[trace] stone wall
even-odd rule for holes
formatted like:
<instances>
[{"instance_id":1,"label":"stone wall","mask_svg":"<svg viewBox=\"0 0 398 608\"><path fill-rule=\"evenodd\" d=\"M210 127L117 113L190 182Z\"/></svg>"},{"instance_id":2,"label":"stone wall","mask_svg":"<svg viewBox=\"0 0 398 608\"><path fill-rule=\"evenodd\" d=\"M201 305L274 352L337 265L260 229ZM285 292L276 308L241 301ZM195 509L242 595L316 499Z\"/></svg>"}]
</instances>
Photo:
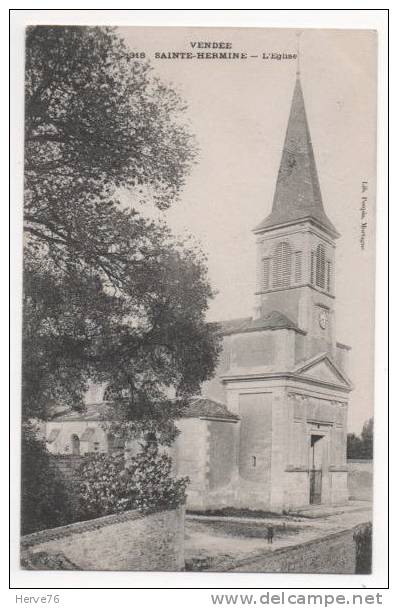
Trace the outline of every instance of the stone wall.
<instances>
[{"instance_id":1,"label":"stone wall","mask_svg":"<svg viewBox=\"0 0 398 608\"><path fill-rule=\"evenodd\" d=\"M117 514L38 532L21 538L21 567L27 569L56 569L55 563L61 564L57 569L63 569L62 564L69 564L67 569L88 570L129 571L181 571L184 567L184 508L162 511L144 515L134 511Z\"/></svg>"},{"instance_id":2,"label":"stone wall","mask_svg":"<svg viewBox=\"0 0 398 608\"><path fill-rule=\"evenodd\" d=\"M207 449L207 440L206 421L196 418L186 418L178 421L178 427L181 432L178 436L174 445L174 456L176 464L176 473L178 477L188 476L190 480L186 490L187 496L187 508L192 509L201 509L206 508L207 470L207 462L208 458Z\"/></svg>"},{"instance_id":3,"label":"stone wall","mask_svg":"<svg viewBox=\"0 0 398 608\"><path fill-rule=\"evenodd\" d=\"M239 414L241 418L240 427L239 458L239 505L247 508L267 508L270 502L271 474L271 455L273 435L272 400L272 392L239 394Z\"/></svg>"},{"instance_id":4,"label":"stone wall","mask_svg":"<svg viewBox=\"0 0 398 608\"><path fill-rule=\"evenodd\" d=\"M53 455L51 460L58 468L66 479L71 482L78 482L78 477L77 472L80 466L85 462L86 462L89 456L83 456L75 455L69 454L71 455Z\"/></svg>"},{"instance_id":5,"label":"stone wall","mask_svg":"<svg viewBox=\"0 0 398 608\"><path fill-rule=\"evenodd\" d=\"M70 455L63 455L52 455L51 459L51 463L58 468L69 489L70 498L76 510L76 520L78 517L80 507L79 494L79 487L80 481L78 473L79 467L91 456L83 456L68 454Z\"/></svg>"},{"instance_id":6,"label":"stone wall","mask_svg":"<svg viewBox=\"0 0 398 608\"><path fill-rule=\"evenodd\" d=\"M202 510L220 508L235 504L235 485L237 470L236 454L239 426L233 421L222 421L193 418L187 418L178 421L178 426L181 432L176 441L171 455L175 464L175 472L178 477L189 476L190 482L187 487L187 508L191 510Z\"/></svg>"},{"instance_id":7,"label":"stone wall","mask_svg":"<svg viewBox=\"0 0 398 608\"><path fill-rule=\"evenodd\" d=\"M236 471L236 453L237 449L235 431L236 424L234 422L216 421L207 421L207 429L209 445L208 448L208 482L210 491L219 489L229 485L233 479L234 474Z\"/></svg>"},{"instance_id":8,"label":"stone wall","mask_svg":"<svg viewBox=\"0 0 398 608\"><path fill-rule=\"evenodd\" d=\"M231 357L231 367L245 369L261 368L273 364L275 357L275 336L274 332L263 332L245 333L232 336L233 349Z\"/></svg>"},{"instance_id":9,"label":"stone wall","mask_svg":"<svg viewBox=\"0 0 398 608\"><path fill-rule=\"evenodd\" d=\"M356 548L353 536L354 529L336 533L323 538L311 541L292 547L278 549L256 558L246 559L225 568L226 571L245 572L290 573L340 574L354 574L356 566Z\"/></svg>"},{"instance_id":10,"label":"stone wall","mask_svg":"<svg viewBox=\"0 0 398 608\"><path fill-rule=\"evenodd\" d=\"M353 459L347 461L348 471L348 490L350 499L371 501L373 494L373 460L357 460Z\"/></svg>"}]
</instances>

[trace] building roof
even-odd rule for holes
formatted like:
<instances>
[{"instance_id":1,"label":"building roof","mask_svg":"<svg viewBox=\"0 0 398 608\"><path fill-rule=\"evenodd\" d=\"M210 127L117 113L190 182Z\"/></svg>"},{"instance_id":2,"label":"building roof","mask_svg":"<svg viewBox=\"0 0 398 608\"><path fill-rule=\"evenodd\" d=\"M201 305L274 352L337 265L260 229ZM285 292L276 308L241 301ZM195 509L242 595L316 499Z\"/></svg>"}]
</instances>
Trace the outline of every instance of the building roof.
<instances>
[{"instance_id":1,"label":"building roof","mask_svg":"<svg viewBox=\"0 0 398 608\"><path fill-rule=\"evenodd\" d=\"M106 420L107 416L106 415L110 404L103 402L96 402L98 403L87 404L84 409L76 410L69 409L57 414L53 416L52 421L57 422L89 421L101 421Z\"/></svg>"},{"instance_id":2,"label":"building roof","mask_svg":"<svg viewBox=\"0 0 398 608\"><path fill-rule=\"evenodd\" d=\"M271 213L253 231L260 232L267 229L303 220L309 220L322 227L334 237L340 236L327 216L324 210L309 128L307 120L300 78L297 76L284 144Z\"/></svg>"},{"instance_id":3,"label":"building roof","mask_svg":"<svg viewBox=\"0 0 398 608\"><path fill-rule=\"evenodd\" d=\"M181 418L213 418L238 420L238 417L231 413L223 403L203 397L193 397L190 401ZM99 422L106 421L109 405L103 401L98 403L87 405L86 409L80 411L70 410L56 415L52 418L52 422L95 421ZM94 429L87 429L82 440L89 440L91 437L90 432L94 432ZM50 432L51 441L56 439L55 433L60 432L54 429Z\"/></svg>"},{"instance_id":4,"label":"building roof","mask_svg":"<svg viewBox=\"0 0 398 608\"><path fill-rule=\"evenodd\" d=\"M230 412L225 404L205 397L199 396L191 399L189 404L183 415L183 418L202 418L234 420L235 421L239 420L240 417Z\"/></svg>"},{"instance_id":5,"label":"building roof","mask_svg":"<svg viewBox=\"0 0 398 608\"><path fill-rule=\"evenodd\" d=\"M242 318L225 321L220 323L223 335L228 335L240 333L244 333L262 330L290 329L302 334L306 333L298 327L296 323L295 323L285 315L277 311L271 311L270 313L257 319L253 319L253 317Z\"/></svg>"}]
</instances>

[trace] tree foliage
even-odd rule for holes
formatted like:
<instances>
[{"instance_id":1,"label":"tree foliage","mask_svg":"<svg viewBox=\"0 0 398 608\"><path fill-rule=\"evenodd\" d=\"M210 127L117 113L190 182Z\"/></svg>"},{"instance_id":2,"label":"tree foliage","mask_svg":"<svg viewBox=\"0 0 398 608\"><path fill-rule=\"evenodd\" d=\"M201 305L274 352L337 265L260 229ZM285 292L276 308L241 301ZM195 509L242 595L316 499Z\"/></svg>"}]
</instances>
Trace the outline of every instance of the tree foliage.
<instances>
[{"instance_id":1,"label":"tree foliage","mask_svg":"<svg viewBox=\"0 0 398 608\"><path fill-rule=\"evenodd\" d=\"M44 443L38 439L36 430L29 425L25 425L22 436L22 467L21 490L21 534L29 534L42 529L55 527L70 523L77 517L77 510L71 499L72 493L68 482L63 477L53 460L54 457L49 454Z\"/></svg>"},{"instance_id":2,"label":"tree foliage","mask_svg":"<svg viewBox=\"0 0 398 608\"><path fill-rule=\"evenodd\" d=\"M369 460L373 459L373 417L364 423L360 436L358 436L354 433L349 433L347 436L347 459L362 459Z\"/></svg>"},{"instance_id":3,"label":"tree foliage","mask_svg":"<svg viewBox=\"0 0 398 608\"><path fill-rule=\"evenodd\" d=\"M90 27L35 27L28 28L26 37L25 138L25 174L29 195L26 208L26 219L31 222L31 228L52 234L66 213L70 196L76 201L87 196L92 203L99 195L110 196L118 185L135 187L137 194L142 194L143 187L151 186L157 206L167 208L178 194L195 153L191 135L180 119L184 105L173 89L166 86L153 76L149 63L136 60L117 33L110 28Z\"/></svg>"},{"instance_id":4,"label":"tree foliage","mask_svg":"<svg viewBox=\"0 0 398 608\"><path fill-rule=\"evenodd\" d=\"M159 439L170 442L176 431L171 420L180 413L187 396L197 391L201 383L212 375L219 349L217 330L204 322L207 303L212 293L207 277L206 260L193 241L177 242L164 223L152 219L143 213L148 205L166 209L177 199L197 150L184 118L184 105L174 90L154 77L149 63L136 60L116 31L106 28L36 26L27 30L26 45L25 198L24 209L25 248L24 255L23 389L24 416L47 418L58 403L82 408L82 396L89 380L105 381L128 393L128 399L118 403L118 418L136 422L135 431L142 433L145 426ZM121 191L128 193L129 205L121 203Z\"/></svg>"}]
</instances>

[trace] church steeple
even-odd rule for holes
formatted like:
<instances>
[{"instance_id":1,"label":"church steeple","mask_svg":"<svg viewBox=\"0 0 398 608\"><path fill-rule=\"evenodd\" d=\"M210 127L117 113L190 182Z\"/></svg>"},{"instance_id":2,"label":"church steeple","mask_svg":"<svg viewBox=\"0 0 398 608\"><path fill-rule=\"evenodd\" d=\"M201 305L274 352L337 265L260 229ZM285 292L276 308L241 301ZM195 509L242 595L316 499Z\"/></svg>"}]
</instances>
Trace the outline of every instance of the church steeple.
<instances>
[{"instance_id":1,"label":"church steeple","mask_svg":"<svg viewBox=\"0 0 398 608\"><path fill-rule=\"evenodd\" d=\"M298 222L304 220L312 222L322 228L332 237L339 237L338 233L324 211L318 176L306 114L298 64L297 69L297 75L289 118L277 180L271 213L254 230L255 234L274 227Z\"/></svg>"},{"instance_id":2,"label":"church steeple","mask_svg":"<svg viewBox=\"0 0 398 608\"><path fill-rule=\"evenodd\" d=\"M284 315L306 333L306 339L301 346L303 350L302 356L311 356L323 351L333 354L335 349L334 300L335 238L340 236L324 211L318 176L305 109L298 64L296 80L271 213L254 231L257 236L257 281L255 315L257 319L265 319L273 310Z\"/></svg>"}]
</instances>

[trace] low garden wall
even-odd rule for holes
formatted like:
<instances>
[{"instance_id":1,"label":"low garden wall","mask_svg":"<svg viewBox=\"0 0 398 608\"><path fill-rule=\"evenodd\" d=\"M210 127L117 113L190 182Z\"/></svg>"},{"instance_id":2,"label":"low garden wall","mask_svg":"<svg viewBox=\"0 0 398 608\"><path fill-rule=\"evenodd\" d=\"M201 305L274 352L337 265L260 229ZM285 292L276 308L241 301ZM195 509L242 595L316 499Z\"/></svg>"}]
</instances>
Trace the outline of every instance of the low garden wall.
<instances>
[{"instance_id":1,"label":"low garden wall","mask_svg":"<svg viewBox=\"0 0 398 608\"><path fill-rule=\"evenodd\" d=\"M143 514L136 511L130 511L33 533L21 538L21 567L25 569L43 570L57 569L128 571L181 571L184 567L184 507L176 509Z\"/></svg>"},{"instance_id":2,"label":"low garden wall","mask_svg":"<svg viewBox=\"0 0 398 608\"><path fill-rule=\"evenodd\" d=\"M353 500L362 500L371 501L373 493L373 460L360 460L353 459L347 460L348 474L348 486L349 498Z\"/></svg>"},{"instance_id":3,"label":"low garden wall","mask_svg":"<svg viewBox=\"0 0 398 608\"><path fill-rule=\"evenodd\" d=\"M357 573L356 544L354 537L354 528L329 535L325 537L305 542L295 546L277 549L254 558L248 558L233 565L226 564L225 571L244 572L289 573L343 574L353 574Z\"/></svg>"},{"instance_id":4,"label":"low garden wall","mask_svg":"<svg viewBox=\"0 0 398 608\"><path fill-rule=\"evenodd\" d=\"M90 455L85 456L81 455L74 455L70 454L64 455L51 455L51 462L59 471L62 477L70 488L69 496L77 515L79 514L80 508L79 494L78 489L80 481L78 473L78 469L82 466L83 463L88 461ZM78 515L76 518L79 519Z\"/></svg>"}]
</instances>

